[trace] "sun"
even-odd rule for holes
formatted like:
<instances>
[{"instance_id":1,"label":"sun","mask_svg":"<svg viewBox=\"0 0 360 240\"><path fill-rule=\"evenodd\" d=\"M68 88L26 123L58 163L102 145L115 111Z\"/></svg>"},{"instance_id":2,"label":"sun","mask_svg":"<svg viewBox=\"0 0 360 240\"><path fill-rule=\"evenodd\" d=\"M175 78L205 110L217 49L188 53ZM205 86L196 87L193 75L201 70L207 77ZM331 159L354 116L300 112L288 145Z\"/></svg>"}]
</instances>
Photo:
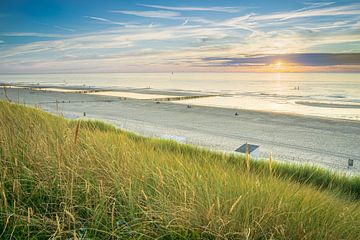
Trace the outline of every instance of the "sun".
<instances>
[{"instance_id":1,"label":"sun","mask_svg":"<svg viewBox=\"0 0 360 240\"><path fill-rule=\"evenodd\" d=\"M267 70L270 72L280 73L287 72L302 72L304 68L305 67L303 67L299 65L294 65L293 63L286 61L278 59L279 60L274 61L267 66Z\"/></svg>"},{"instance_id":2,"label":"sun","mask_svg":"<svg viewBox=\"0 0 360 240\"><path fill-rule=\"evenodd\" d=\"M275 69L277 70L281 70L283 65L281 61L277 62L275 65Z\"/></svg>"},{"instance_id":3,"label":"sun","mask_svg":"<svg viewBox=\"0 0 360 240\"><path fill-rule=\"evenodd\" d=\"M283 72L287 70L288 70L287 67L287 66L284 62L280 61L279 61L272 63L270 66L270 71L275 72Z\"/></svg>"}]
</instances>

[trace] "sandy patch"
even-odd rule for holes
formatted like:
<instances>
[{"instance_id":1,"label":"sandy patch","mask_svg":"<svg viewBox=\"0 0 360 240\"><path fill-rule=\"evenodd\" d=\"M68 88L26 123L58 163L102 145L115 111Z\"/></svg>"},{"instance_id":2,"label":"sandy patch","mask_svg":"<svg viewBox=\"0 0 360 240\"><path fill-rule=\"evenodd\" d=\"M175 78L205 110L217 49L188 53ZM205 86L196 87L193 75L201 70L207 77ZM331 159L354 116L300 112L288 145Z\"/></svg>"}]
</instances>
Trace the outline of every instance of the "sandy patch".
<instances>
[{"instance_id":1,"label":"sandy patch","mask_svg":"<svg viewBox=\"0 0 360 240\"><path fill-rule=\"evenodd\" d=\"M93 95L108 96L117 97L121 97L137 99L144 100L154 99L169 98L175 97L177 96L168 95L150 94L137 93L129 92L108 91L102 91L104 92L97 92L87 93L85 94Z\"/></svg>"},{"instance_id":2,"label":"sandy patch","mask_svg":"<svg viewBox=\"0 0 360 240\"><path fill-rule=\"evenodd\" d=\"M59 92L74 93L78 93L82 91L82 90L67 89L59 88L33 88L32 90L46 91Z\"/></svg>"}]
</instances>

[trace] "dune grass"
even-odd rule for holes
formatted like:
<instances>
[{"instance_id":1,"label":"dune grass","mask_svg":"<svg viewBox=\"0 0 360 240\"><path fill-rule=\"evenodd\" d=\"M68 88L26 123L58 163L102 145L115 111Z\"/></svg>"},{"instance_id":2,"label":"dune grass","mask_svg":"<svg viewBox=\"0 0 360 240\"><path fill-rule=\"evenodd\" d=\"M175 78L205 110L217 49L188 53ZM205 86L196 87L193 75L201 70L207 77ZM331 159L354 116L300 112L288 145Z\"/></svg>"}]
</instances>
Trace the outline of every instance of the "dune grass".
<instances>
[{"instance_id":1,"label":"dune grass","mask_svg":"<svg viewBox=\"0 0 360 240\"><path fill-rule=\"evenodd\" d=\"M134 134L121 131L110 125L95 121L69 121L32 108L0 101L0 239L69 239L151 239L156 238L169 239L357 239L360 235L360 177L345 177L315 167L273 163L273 174L269 174L268 162L252 161L248 172L243 157L217 153L170 141L140 137Z\"/></svg>"}]
</instances>

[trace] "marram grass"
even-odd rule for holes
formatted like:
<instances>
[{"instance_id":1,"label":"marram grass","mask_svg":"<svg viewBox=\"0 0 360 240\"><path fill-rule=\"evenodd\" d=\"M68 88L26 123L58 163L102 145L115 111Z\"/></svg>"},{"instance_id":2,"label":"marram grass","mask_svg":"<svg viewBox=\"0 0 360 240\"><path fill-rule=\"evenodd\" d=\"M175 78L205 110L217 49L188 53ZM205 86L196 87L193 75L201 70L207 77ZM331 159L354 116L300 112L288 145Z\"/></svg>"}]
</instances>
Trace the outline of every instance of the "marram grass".
<instances>
[{"instance_id":1,"label":"marram grass","mask_svg":"<svg viewBox=\"0 0 360 240\"><path fill-rule=\"evenodd\" d=\"M250 162L250 171L242 157L216 153L169 141L146 138L118 130L111 126L100 122L69 121L38 110L0 101L0 239L166 239L359 239L360 232L359 178L350 178L312 167L273 163L271 175L268 162Z\"/></svg>"}]
</instances>

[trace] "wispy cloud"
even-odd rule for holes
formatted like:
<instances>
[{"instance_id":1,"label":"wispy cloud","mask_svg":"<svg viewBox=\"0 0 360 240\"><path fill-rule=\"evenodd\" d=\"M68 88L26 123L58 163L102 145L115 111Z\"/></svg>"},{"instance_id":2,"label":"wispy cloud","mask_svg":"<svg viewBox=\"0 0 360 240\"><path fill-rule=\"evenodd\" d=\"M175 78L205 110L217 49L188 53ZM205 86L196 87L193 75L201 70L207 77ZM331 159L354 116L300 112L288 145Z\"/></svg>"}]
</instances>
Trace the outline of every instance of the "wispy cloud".
<instances>
[{"instance_id":1,"label":"wispy cloud","mask_svg":"<svg viewBox=\"0 0 360 240\"><path fill-rule=\"evenodd\" d=\"M305 10L317 8L324 7L331 5L333 5L337 2L313 2L309 1L307 2L303 2L304 5L306 5L306 7L299 9L300 11Z\"/></svg>"},{"instance_id":2,"label":"wispy cloud","mask_svg":"<svg viewBox=\"0 0 360 240\"><path fill-rule=\"evenodd\" d=\"M63 38L67 36L60 34L38 33L34 32L9 32L7 33L0 33L0 36L11 37L33 37L50 38Z\"/></svg>"},{"instance_id":3,"label":"wispy cloud","mask_svg":"<svg viewBox=\"0 0 360 240\"><path fill-rule=\"evenodd\" d=\"M182 16L179 12L165 11L121 11L116 10L114 11L110 11L114 13L118 13L130 15L147 18L155 18L165 20L178 20L180 24L184 26L191 22L191 23L204 24L214 24L214 22L205 18L193 16ZM154 23L149 24L151 25L147 25L152 28L153 24Z\"/></svg>"},{"instance_id":4,"label":"wispy cloud","mask_svg":"<svg viewBox=\"0 0 360 240\"><path fill-rule=\"evenodd\" d=\"M70 32L74 32L77 30L70 28L69 28L57 25L54 25L54 29L55 28L66 31Z\"/></svg>"},{"instance_id":5,"label":"wispy cloud","mask_svg":"<svg viewBox=\"0 0 360 240\"><path fill-rule=\"evenodd\" d=\"M180 14L182 13L171 11L131 11L113 10L112 13L117 13L130 15L147 18L154 18L172 20L177 20L182 21L182 23L186 22L187 25L190 22L204 24L214 24L214 21L202 17L192 16L184 16Z\"/></svg>"},{"instance_id":6,"label":"wispy cloud","mask_svg":"<svg viewBox=\"0 0 360 240\"><path fill-rule=\"evenodd\" d=\"M156 5L143 4L139 4L137 5L142 6L152 8L167 10L180 11L201 11L218 12L231 13L235 13L240 11L240 8L236 7L176 7L172 6Z\"/></svg>"},{"instance_id":7,"label":"wispy cloud","mask_svg":"<svg viewBox=\"0 0 360 240\"><path fill-rule=\"evenodd\" d=\"M307 9L303 9L294 11L286 12L280 12L271 14L263 15L255 15L251 16L251 19L260 21L263 20L279 20L281 21L296 18L304 18L324 16L328 16L351 15L356 15L360 14L360 4L356 4L352 5L344 6L329 7L325 8Z\"/></svg>"},{"instance_id":8,"label":"wispy cloud","mask_svg":"<svg viewBox=\"0 0 360 240\"><path fill-rule=\"evenodd\" d=\"M275 28L292 30L299 29L313 31L329 29L335 28L342 25L347 29L355 25L357 19L359 19L360 9L360 4L356 4L341 6L333 6L334 2L324 2L320 3L307 3L307 6L303 8L291 11L287 11L263 14L249 13L245 15L233 17L217 22L216 25L238 29L248 30L257 34L260 31L268 31ZM338 19L341 15L342 21L349 23L346 26L340 23ZM333 23L335 19L337 23Z\"/></svg>"},{"instance_id":9,"label":"wispy cloud","mask_svg":"<svg viewBox=\"0 0 360 240\"><path fill-rule=\"evenodd\" d=\"M169 11L133 11L115 10L110 11L113 13L119 13L137 16L149 18L163 18L167 19L181 16L181 14L177 12Z\"/></svg>"},{"instance_id":10,"label":"wispy cloud","mask_svg":"<svg viewBox=\"0 0 360 240\"><path fill-rule=\"evenodd\" d=\"M126 23L113 21L109 19L105 18L98 17L92 16L83 16L86 18L100 22L106 23L109 24L118 25L125 26L128 24Z\"/></svg>"},{"instance_id":11,"label":"wispy cloud","mask_svg":"<svg viewBox=\"0 0 360 240\"><path fill-rule=\"evenodd\" d=\"M68 32L76 32L76 30L72 28L63 26L61 25L53 25L48 23L36 21L34 21L34 23L44 26L45 26L57 29Z\"/></svg>"}]
</instances>

